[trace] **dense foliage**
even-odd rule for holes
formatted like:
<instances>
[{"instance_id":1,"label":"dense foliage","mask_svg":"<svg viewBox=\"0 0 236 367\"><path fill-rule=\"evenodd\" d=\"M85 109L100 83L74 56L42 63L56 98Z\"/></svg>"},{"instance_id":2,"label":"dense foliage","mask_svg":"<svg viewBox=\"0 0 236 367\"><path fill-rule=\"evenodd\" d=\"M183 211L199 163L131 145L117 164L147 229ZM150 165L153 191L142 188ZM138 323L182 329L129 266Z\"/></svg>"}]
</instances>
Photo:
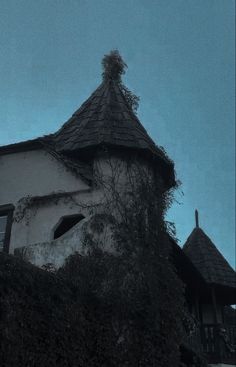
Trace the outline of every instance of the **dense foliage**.
<instances>
[{"instance_id":1,"label":"dense foliage","mask_svg":"<svg viewBox=\"0 0 236 367\"><path fill-rule=\"evenodd\" d=\"M71 315L76 311L71 300L73 296L69 287L66 287L64 282L54 275L39 269L12 256L1 253L0 256L0 363L2 367L12 367L27 366L31 367L60 366L78 366L84 364L75 362L76 360L80 361L80 353L77 353L78 347L76 344L83 340L83 329L79 333L73 334Z\"/></svg>"},{"instance_id":2,"label":"dense foliage","mask_svg":"<svg viewBox=\"0 0 236 367\"><path fill-rule=\"evenodd\" d=\"M69 258L65 266L57 274L47 273L10 255L0 254L0 356L1 366L8 367L27 366L31 367L64 366L79 367L116 366L178 366L179 342L177 338L178 331L174 331L174 335L169 334L176 326L176 321L171 325L172 313L169 313L171 305L164 306L171 297L171 291L158 317L153 307L155 303L148 294L147 285L137 269L132 269L132 264L120 257L116 257L97 250L85 257L76 254Z\"/></svg>"},{"instance_id":3,"label":"dense foliage","mask_svg":"<svg viewBox=\"0 0 236 367\"><path fill-rule=\"evenodd\" d=\"M125 99L128 103L131 109L135 112L137 111L139 104L139 97L137 96L126 87L123 83L121 77L125 72L126 67L127 69L127 65L123 60L120 54L119 54L118 50L112 50L109 55L105 55L102 61L103 71L103 76L104 80L112 79L116 81L121 89L125 97Z\"/></svg>"}]
</instances>

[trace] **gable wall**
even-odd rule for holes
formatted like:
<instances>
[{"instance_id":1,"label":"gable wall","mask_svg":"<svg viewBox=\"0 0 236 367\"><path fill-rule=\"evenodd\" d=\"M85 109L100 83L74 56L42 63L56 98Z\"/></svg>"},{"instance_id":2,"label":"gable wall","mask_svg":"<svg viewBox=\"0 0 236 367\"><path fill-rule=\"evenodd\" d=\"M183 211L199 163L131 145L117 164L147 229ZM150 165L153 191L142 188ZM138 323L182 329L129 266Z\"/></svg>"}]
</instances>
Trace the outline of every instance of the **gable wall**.
<instances>
[{"instance_id":1,"label":"gable wall","mask_svg":"<svg viewBox=\"0 0 236 367\"><path fill-rule=\"evenodd\" d=\"M33 196L41 196L60 191L73 191L86 189L88 187L83 181L72 175L61 162L58 161L44 150L36 150L34 151L22 152L0 156L0 205L8 203L16 204L19 199L28 195Z\"/></svg>"},{"instance_id":2,"label":"gable wall","mask_svg":"<svg viewBox=\"0 0 236 367\"><path fill-rule=\"evenodd\" d=\"M43 150L36 150L34 151L22 152L0 156L0 205L11 204L15 206L15 215L19 208L21 199L29 196L32 197L38 196L43 197L55 193L69 193L73 196L75 192L82 195L91 188L79 178L74 176L66 167L47 152ZM13 253L15 248L51 239L52 235L52 229L55 224L60 218L60 216L77 213L80 209L68 203L68 199L58 200L57 205L49 200L39 207L34 207L26 211L24 218L19 221L13 220L11 232L10 248L10 252Z\"/></svg>"}]
</instances>

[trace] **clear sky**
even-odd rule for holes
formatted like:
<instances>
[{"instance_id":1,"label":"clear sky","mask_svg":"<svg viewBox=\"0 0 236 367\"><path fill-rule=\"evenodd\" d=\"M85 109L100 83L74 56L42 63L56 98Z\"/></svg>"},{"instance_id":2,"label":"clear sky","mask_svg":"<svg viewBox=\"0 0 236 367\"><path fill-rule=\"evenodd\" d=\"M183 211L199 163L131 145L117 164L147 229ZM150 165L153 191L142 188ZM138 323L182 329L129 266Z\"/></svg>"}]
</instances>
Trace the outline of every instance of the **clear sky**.
<instances>
[{"instance_id":1,"label":"clear sky","mask_svg":"<svg viewBox=\"0 0 236 367\"><path fill-rule=\"evenodd\" d=\"M168 219L175 222L180 243L184 243L194 226L194 209L198 207L201 226L232 265L235 261L235 176L234 73L234 0L228 0L19 0L0 0L0 146L37 137L57 130L101 82L101 58L112 49L118 48L129 68L124 79L126 85L140 97L139 118L150 135L158 145L164 146L171 158L175 161L177 176L183 183L176 197L180 204L175 204L168 214Z\"/></svg>"}]
</instances>

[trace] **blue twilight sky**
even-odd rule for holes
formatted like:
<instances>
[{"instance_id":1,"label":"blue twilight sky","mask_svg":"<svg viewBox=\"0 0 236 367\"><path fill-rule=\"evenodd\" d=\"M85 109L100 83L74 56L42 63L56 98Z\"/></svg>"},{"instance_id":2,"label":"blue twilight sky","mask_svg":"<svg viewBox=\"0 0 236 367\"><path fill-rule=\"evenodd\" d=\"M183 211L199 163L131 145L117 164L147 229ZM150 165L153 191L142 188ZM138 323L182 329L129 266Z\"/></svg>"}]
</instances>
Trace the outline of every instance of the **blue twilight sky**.
<instances>
[{"instance_id":1,"label":"blue twilight sky","mask_svg":"<svg viewBox=\"0 0 236 367\"><path fill-rule=\"evenodd\" d=\"M145 128L157 144L164 146L171 158L175 161L177 174L182 183L183 196L177 192L176 197L181 204L175 204L167 217L176 223L178 239L183 243L194 227L194 209L198 208L200 215L200 224L229 262L234 266L235 252L235 206L234 101L234 0L228 0L0 0L0 146L54 132L60 127L101 82L101 67L100 62L104 54L117 47L129 67L124 79L125 84L141 98L138 115Z\"/></svg>"}]
</instances>

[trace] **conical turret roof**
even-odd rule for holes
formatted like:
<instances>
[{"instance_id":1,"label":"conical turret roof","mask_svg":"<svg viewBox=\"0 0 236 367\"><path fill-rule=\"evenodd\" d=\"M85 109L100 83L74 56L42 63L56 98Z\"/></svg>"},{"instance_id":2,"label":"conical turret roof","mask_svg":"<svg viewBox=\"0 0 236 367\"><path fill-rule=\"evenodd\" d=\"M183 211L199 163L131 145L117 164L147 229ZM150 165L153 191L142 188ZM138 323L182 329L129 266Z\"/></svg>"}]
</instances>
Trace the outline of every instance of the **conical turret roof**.
<instances>
[{"instance_id":1,"label":"conical turret roof","mask_svg":"<svg viewBox=\"0 0 236 367\"><path fill-rule=\"evenodd\" d=\"M105 71L105 76L101 84L63 126L54 134L52 138L56 151L65 154L81 156L85 155L89 153L96 154L98 147L110 147L122 151L125 149L134 151L140 155L145 156L160 166L160 172L162 172L167 188L175 185L174 165L161 148L158 147L149 136L132 109L126 95L122 89L121 79L110 72L108 76Z\"/></svg>"},{"instance_id":2,"label":"conical turret roof","mask_svg":"<svg viewBox=\"0 0 236 367\"><path fill-rule=\"evenodd\" d=\"M133 110L130 102L134 96L123 84L121 80L121 76L124 72L126 65L117 51L112 51L110 54L105 56L102 62L104 69L102 83L62 127L56 133L35 139L30 142L25 142L0 148L0 152L5 153L10 151L28 149L38 146L42 146L46 147L56 154L61 159L70 160L74 165L78 162L90 165L94 156L100 151L105 148L107 151L125 154L130 157L134 153L136 157L140 157L148 159L154 166L158 168L158 172L163 178L165 184L165 188L168 189L176 184L173 162L169 159L164 150L156 145L140 122Z\"/></svg>"},{"instance_id":3,"label":"conical turret roof","mask_svg":"<svg viewBox=\"0 0 236 367\"><path fill-rule=\"evenodd\" d=\"M205 233L202 229L197 226L192 232L188 238L183 248L184 251L201 274L205 280L208 284L217 285L236 289L236 273L216 247L211 240Z\"/></svg>"},{"instance_id":4,"label":"conical turret roof","mask_svg":"<svg viewBox=\"0 0 236 367\"><path fill-rule=\"evenodd\" d=\"M76 151L87 148L103 144L107 144L119 147L126 147L146 150L167 160L149 136L144 128L129 106L119 86L116 81L110 79L103 82L82 105L62 127L54 136L54 140L56 143L57 149L66 152Z\"/></svg>"}]
</instances>

